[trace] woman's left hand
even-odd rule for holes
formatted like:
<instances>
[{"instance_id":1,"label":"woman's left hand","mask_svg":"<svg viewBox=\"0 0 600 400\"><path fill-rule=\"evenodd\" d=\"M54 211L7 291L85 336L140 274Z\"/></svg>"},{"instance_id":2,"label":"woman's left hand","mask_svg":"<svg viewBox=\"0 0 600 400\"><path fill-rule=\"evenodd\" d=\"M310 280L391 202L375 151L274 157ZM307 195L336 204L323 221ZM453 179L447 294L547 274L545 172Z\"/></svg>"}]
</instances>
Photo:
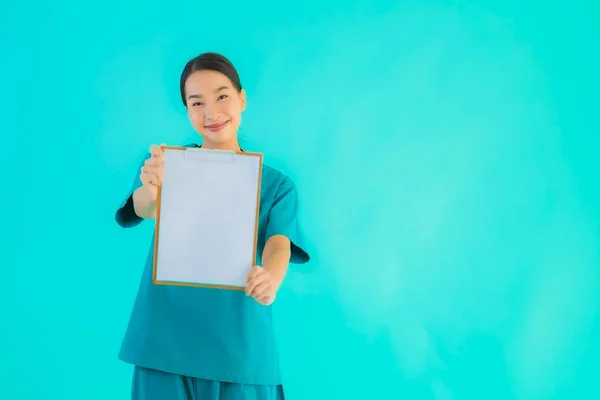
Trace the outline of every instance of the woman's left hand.
<instances>
[{"instance_id":1,"label":"woman's left hand","mask_svg":"<svg viewBox=\"0 0 600 400\"><path fill-rule=\"evenodd\" d=\"M274 302L279 285L273 278L269 271L262 267L254 265L247 277L246 294L254 298L259 303L266 306L270 305Z\"/></svg>"}]
</instances>

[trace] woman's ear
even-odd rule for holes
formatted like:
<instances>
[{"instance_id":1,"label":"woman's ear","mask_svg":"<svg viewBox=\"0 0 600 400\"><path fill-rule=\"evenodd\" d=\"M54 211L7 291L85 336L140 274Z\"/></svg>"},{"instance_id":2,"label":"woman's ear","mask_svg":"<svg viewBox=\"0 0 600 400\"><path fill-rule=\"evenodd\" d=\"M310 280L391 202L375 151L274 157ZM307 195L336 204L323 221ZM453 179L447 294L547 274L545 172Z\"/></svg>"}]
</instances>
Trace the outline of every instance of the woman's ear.
<instances>
[{"instance_id":1,"label":"woman's ear","mask_svg":"<svg viewBox=\"0 0 600 400\"><path fill-rule=\"evenodd\" d=\"M246 93L244 89L241 89L240 93L241 105L241 111L245 111L246 105Z\"/></svg>"}]
</instances>

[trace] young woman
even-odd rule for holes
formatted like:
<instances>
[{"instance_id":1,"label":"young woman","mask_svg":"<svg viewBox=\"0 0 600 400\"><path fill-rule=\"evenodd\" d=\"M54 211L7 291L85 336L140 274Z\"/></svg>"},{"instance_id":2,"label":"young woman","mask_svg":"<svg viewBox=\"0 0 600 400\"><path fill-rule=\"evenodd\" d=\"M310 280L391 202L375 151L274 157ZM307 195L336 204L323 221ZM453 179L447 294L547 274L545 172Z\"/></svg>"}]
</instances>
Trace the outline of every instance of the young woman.
<instances>
[{"instance_id":1,"label":"young woman","mask_svg":"<svg viewBox=\"0 0 600 400\"><path fill-rule=\"evenodd\" d=\"M153 241L150 247L141 282L119 356L120 360L134 365L132 399L177 400L181 399L222 400L254 399L265 400L284 399L276 339L273 327L271 305L284 278L289 263L305 263L310 260L301 238L297 217L297 193L293 180L275 169L263 164L262 174L258 242L256 265L249 272L245 291L159 285L152 284ZM182 72L180 83L181 97L192 125L203 139L202 148L242 151L237 140L237 132L246 103L246 95L234 66L223 56L213 53L205 53L189 61ZM141 166L130 192L116 214L116 221L120 226L130 228L155 217L157 192L162 180L163 155L159 146L153 146Z\"/></svg>"}]
</instances>

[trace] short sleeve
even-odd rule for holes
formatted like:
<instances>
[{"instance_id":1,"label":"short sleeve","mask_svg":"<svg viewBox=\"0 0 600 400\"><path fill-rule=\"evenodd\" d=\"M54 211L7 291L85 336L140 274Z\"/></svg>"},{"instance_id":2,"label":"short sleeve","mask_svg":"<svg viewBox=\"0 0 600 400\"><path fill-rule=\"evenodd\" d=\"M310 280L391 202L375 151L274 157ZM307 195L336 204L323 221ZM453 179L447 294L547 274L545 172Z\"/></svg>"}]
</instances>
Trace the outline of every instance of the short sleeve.
<instances>
[{"instance_id":1,"label":"short sleeve","mask_svg":"<svg viewBox=\"0 0 600 400\"><path fill-rule=\"evenodd\" d=\"M118 208L115 214L115 219L118 225L125 228L130 228L138 225L144 220L135 213L133 202L133 194L142 184L140 177L140 170L146 159L151 155L147 153L140 163L130 189L123 201Z\"/></svg>"},{"instance_id":2,"label":"short sleeve","mask_svg":"<svg viewBox=\"0 0 600 400\"><path fill-rule=\"evenodd\" d=\"M307 263L310 259L301 232L298 219L298 197L296 187L292 180L286 177L280 184L271 208L269 214L266 230L266 240L275 235L282 235L287 237L291 242L291 263L300 264Z\"/></svg>"}]
</instances>

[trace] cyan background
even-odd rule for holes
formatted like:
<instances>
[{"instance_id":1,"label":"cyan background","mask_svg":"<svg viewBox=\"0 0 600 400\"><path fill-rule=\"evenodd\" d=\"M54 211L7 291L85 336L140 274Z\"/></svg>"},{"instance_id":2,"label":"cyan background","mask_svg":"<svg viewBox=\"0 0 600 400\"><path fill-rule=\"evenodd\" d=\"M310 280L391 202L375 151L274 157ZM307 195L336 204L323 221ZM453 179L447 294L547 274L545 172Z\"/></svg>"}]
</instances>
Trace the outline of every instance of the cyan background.
<instances>
[{"instance_id":1,"label":"cyan background","mask_svg":"<svg viewBox=\"0 0 600 400\"><path fill-rule=\"evenodd\" d=\"M0 17L0 131L2 135L0 341L0 399L127 399L132 371L116 359L146 254L152 224L131 230L118 229L112 216L129 189L142 153L155 143L180 144L195 138L178 98L178 76L186 60L205 50L223 52L237 65L250 99L241 132L244 148L264 152L268 162L290 174L298 183L302 204L301 217L314 259L309 265L292 269L276 306L288 399L600 399L600 270L600 124L598 118L600 13L597 1L317 1L295 2L106 1L3 1Z\"/></svg>"}]
</instances>

